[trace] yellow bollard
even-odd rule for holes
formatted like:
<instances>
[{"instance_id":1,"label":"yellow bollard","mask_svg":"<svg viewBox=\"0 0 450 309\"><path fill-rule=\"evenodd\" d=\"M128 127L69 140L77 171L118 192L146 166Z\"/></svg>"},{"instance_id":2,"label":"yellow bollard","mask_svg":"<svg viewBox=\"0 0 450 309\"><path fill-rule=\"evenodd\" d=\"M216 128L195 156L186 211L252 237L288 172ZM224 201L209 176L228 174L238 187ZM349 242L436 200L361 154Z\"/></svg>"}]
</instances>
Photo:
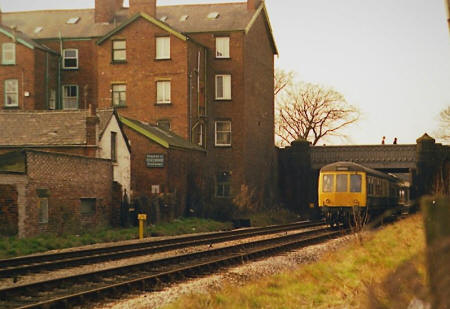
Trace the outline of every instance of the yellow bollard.
<instances>
[{"instance_id":1,"label":"yellow bollard","mask_svg":"<svg viewBox=\"0 0 450 309\"><path fill-rule=\"evenodd\" d=\"M138 214L139 226L139 239L143 239L144 229L144 222L147 218L147 215L145 214Z\"/></svg>"}]
</instances>

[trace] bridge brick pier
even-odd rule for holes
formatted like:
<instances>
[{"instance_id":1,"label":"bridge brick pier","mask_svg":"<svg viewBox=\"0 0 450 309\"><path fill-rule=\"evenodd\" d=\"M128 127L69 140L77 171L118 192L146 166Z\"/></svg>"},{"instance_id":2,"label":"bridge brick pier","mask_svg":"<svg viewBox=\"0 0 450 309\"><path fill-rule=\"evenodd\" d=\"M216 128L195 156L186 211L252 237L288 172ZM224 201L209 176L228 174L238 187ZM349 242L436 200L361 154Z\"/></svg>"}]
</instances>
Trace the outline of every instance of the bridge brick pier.
<instances>
[{"instance_id":1,"label":"bridge brick pier","mask_svg":"<svg viewBox=\"0 0 450 309\"><path fill-rule=\"evenodd\" d=\"M416 200L422 195L435 193L450 194L450 146L436 143L434 139L426 134L416 140L416 144L353 145L343 146L312 146L308 141L300 140L292 142L290 146L279 150L279 186L281 200L292 210L311 217L317 214L317 181L320 168L325 165L339 161L349 161L358 163L367 167L390 173L400 173L405 174L410 185L411 199Z\"/></svg>"}]
</instances>

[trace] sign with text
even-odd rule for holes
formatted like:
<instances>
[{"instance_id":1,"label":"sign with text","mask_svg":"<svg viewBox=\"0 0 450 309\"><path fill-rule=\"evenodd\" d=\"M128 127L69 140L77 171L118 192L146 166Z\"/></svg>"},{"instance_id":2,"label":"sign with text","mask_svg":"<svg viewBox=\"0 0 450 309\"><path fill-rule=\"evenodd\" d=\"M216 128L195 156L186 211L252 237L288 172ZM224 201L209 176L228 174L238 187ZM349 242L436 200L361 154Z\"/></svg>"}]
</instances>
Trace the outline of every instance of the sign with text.
<instances>
[{"instance_id":1,"label":"sign with text","mask_svg":"<svg viewBox=\"0 0 450 309\"><path fill-rule=\"evenodd\" d=\"M149 168L160 168L164 167L164 154L147 154L146 157L146 166Z\"/></svg>"}]
</instances>

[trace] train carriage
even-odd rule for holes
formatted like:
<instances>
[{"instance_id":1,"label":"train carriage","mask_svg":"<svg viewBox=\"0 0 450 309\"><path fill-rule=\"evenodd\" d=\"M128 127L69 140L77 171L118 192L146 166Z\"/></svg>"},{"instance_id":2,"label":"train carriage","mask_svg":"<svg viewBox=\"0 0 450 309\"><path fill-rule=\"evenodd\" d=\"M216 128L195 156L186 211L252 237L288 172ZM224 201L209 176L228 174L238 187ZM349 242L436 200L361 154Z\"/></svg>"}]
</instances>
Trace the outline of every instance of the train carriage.
<instances>
[{"instance_id":1,"label":"train carriage","mask_svg":"<svg viewBox=\"0 0 450 309\"><path fill-rule=\"evenodd\" d=\"M399 183L399 179L391 175L365 167L359 164L351 162L337 162L324 166L320 171L318 184L318 204L326 218L327 223L333 226L337 226L341 224L348 224L356 218L365 218L369 214L373 216L377 216L382 214L388 210L397 211L398 207Z\"/></svg>"}]
</instances>

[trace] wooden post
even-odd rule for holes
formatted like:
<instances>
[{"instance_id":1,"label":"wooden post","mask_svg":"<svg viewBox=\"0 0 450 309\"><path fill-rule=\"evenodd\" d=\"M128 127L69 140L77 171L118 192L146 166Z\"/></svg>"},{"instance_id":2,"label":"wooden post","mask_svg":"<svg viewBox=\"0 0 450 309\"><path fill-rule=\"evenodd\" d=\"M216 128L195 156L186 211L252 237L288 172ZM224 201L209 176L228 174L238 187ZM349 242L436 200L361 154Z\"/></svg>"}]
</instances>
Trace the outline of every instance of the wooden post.
<instances>
[{"instance_id":1,"label":"wooden post","mask_svg":"<svg viewBox=\"0 0 450 309\"><path fill-rule=\"evenodd\" d=\"M421 203L423 214L427 246L427 266L430 285L430 290L432 298L432 309L447 308L448 302L450 298L450 198L447 196L440 197L427 197L422 199Z\"/></svg>"}]
</instances>

